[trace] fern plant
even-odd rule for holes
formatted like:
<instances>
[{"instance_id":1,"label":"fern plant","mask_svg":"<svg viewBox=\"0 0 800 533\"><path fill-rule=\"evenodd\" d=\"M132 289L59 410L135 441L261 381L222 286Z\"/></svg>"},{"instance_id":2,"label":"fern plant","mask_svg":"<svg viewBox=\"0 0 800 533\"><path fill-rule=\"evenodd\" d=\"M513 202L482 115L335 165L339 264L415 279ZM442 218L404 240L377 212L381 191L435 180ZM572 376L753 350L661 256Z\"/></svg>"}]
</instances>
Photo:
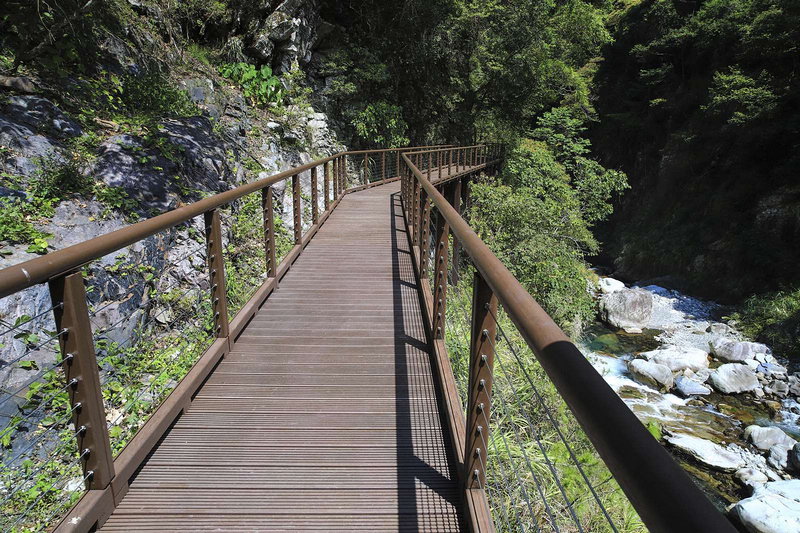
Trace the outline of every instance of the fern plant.
<instances>
[{"instance_id":1,"label":"fern plant","mask_svg":"<svg viewBox=\"0 0 800 533\"><path fill-rule=\"evenodd\" d=\"M271 104L279 104L282 100L282 87L279 78L273 74L272 69L265 65L258 68L251 64L241 62L224 65L219 69L222 76L235 82L241 87L246 98L259 107L265 107Z\"/></svg>"}]
</instances>

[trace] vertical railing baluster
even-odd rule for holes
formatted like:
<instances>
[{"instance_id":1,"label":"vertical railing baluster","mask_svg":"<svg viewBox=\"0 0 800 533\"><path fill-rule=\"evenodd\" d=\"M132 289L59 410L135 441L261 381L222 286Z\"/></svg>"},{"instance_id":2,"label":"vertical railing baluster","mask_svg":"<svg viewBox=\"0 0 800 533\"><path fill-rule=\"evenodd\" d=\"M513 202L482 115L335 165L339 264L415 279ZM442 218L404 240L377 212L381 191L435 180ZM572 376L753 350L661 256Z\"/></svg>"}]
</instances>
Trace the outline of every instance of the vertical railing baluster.
<instances>
[{"instance_id":1,"label":"vertical railing baluster","mask_svg":"<svg viewBox=\"0 0 800 533\"><path fill-rule=\"evenodd\" d=\"M330 162L326 161L323 166L323 171L324 205L324 209L327 213L330 203L330 173L329 175L330 167Z\"/></svg>"},{"instance_id":2,"label":"vertical railing baluster","mask_svg":"<svg viewBox=\"0 0 800 533\"><path fill-rule=\"evenodd\" d=\"M430 252L429 248L430 222L430 198L425 189L421 189L420 198L420 207L421 211L420 218L420 242L419 246L420 252L420 277L423 279L427 278Z\"/></svg>"},{"instance_id":3,"label":"vertical railing baluster","mask_svg":"<svg viewBox=\"0 0 800 533\"><path fill-rule=\"evenodd\" d=\"M415 246L420 247L420 236L419 232L420 222L420 207L421 185L417 176L413 176L414 189L413 210L413 242Z\"/></svg>"},{"instance_id":4,"label":"vertical railing baluster","mask_svg":"<svg viewBox=\"0 0 800 533\"><path fill-rule=\"evenodd\" d=\"M477 270L474 275L469 373L466 428L465 473L463 477L466 483L466 489L480 488L486 486L486 473L484 469L488 459L486 447L490 437L490 430L486 421L491 420L491 401L494 352L492 341L496 333L496 324L494 318L497 312L497 297Z\"/></svg>"},{"instance_id":5,"label":"vertical railing baluster","mask_svg":"<svg viewBox=\"0 0 800 533\"><path fill-rule=\"evenodd\" d=\"M332 192L332 201L335 202L338 197L338 172L339 158L337 157L333 159L332 164L331 184Z\"/></svg>"},{"instance_id":6,"label":"vertical railing baluster","mask_svg":"<svg viewBox=\"0 0 800 533\"><path fill-rule=\"evenodd\" d=\"M208 250L207 261L209 269L212 307L215 335L219 338L227 338L229 334L228 312L224 266L221 223L219 209L214 209L204 213L205 230Z\"/></svg>"},{"instance_id":7,"label":"vertical railing baluster","mask_svg":"<svg viewBox=\"0 0 800 533\"><path fill-rule=\"evenodd\" d=\"M428 152L427 163L427 178L429 182L431 180L432 164L432 152Z\"/></svg>"},{"instance_id":8,"label":"vertical railing baluster","mask_svg":"<svg viewBox=\"0 0 800 533\"><path fill-rule=\"evenodd\" d=\"M339 188L340 198L343 194L347 187L347 156L343 155L341 160L339 180L340 180Z\"/></svg>"},{"instance_id":9,"label":"vertical railing baluster","mask_svg":"<svg viewBox=\"0 0 800 533\"><path fill-rule=\"evenodd\" d=\"M386 175L386 151L382 152L382 161L381 180L384 184L385 183L387 178Z\"/></svg>"},{"instance_id":10,"label":"vertical railing baluster","mask_svg":"<svg viewBox=\"0 0 800 533\"><path fill-rule=\"evenodd\" d=\"M433 333L435 338L440 339L444 339L445 331L447 280L448 268L448 257L449 225L440 212L436 216L436 246L434 264L433 312Z\"/></svg>"},{"instance_id":11,"label":"vertical railing baluster","mask_svg":"<svg viewBox=\"0 0 800 533\"><path fill-rule=\"evenodd\" d=\"M264 241L266 260L266 271L267 277L275 277L277 269L275 245L274 212L273 203L273 191L271 185L262 189L262 206L264 229Z\"/></svg>"},{"instance_id":12,"label":"vertical railing baluster","mask_svg":"<svg viewBox=\"0 0 800 533\"><path fill-rule=\"evenodd\" d=\"M458 283L459 277L460 247L460 242L457 236L453 232L452 276L454 283ZM451 205L460 216L461 210L462 179L458 179L453 182L451 190Z\"/></svg>"},{"instance_id":13,"label":"vertical railing baluster","mask_svg":"<svg viewBox=\"0 0 800 533\"><path fill-rule=\"evenodd\" d=\"M369 183L368 174L368 169L369 153L364 154L364 176L363 185L367 185Z\"/></svg>"},{"instance_id":14,"label":"vertical railing baluster","mask_svg":"<svg viewBox=\"0 0 800 533\"><path fill-rule=\"evenodd\" d=\"M317 167L313 167L311 170L311 192L312 214L312 224L317 224L319 220L318 197L318 186L317 171Z\"/></svg>"},{"instance_id":15,"label":"vertical railing baluster","mask_svg":"<svg viewBox=\"0 0 800 533\"><path fill-rule=\"evenodd\" d=\"M396 170L398 177L400 174L400 150L397 150L396 153L396 161L395 172Z\"/></svg>"},{"instance_id":16,"label":"vertical railing baluster","mask_svg":"<svg viewBox=\"0 0 800 533\"><path fill-rule=\"evenodd\" d=\"M448 162L448 174L452 174L453 158L453 150L452 147L449 151Z\"/></svg>"},{"instance_id":17,"label":"vertical railing baluster","mask_svg":"<svg viewBox=\"0 0 800 533\"><path fill-rule=\"evenodd\" d=\"M105 489L115 474L99 374L87 302L83 274L79 271L54 278L48 283L54 310L56 330L63 333L59 337L64 372L80 456L87 490Z\"/></svg>"},{"instance_id":18,"label":"vertical railing baluster","mask_svg":"<svg viewBox=\"0 0 800 533\"><path fill-rule=\"evenodd\" d=\"M300 177L297 173L292 176L293 215L294 223L294 240L295 244L301 244L302 240L302 210L300 191Z\"/></svg>"},{"instance_id":19,"label":"vertical railing baluster","mask_svg":"<svg viewBox=\"0 0 800 533\"><path fill-rule=\"evenodd\" d=\"M443 165L441 159L443 151L439 150L441 151L437 151L437 158L438 174L438 178L441 179L442 177L442 173Z\"/></svg>"}]
</instances>

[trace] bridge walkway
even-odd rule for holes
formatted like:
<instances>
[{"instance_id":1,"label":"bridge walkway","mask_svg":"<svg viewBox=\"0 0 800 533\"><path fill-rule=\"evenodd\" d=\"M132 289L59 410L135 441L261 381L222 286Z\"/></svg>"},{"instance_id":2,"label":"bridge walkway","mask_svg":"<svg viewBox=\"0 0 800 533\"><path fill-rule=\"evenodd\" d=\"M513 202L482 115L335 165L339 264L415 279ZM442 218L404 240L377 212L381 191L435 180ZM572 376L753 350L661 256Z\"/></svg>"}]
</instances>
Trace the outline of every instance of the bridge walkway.
<instances>
[{"instance_id":1,"label":"bridge walkway","mask_svg":"<svg viewBox=\"0 0 800 533\"><path fill-rule=\"evenodd\" d=\"M443 424L408 241L400 207L399 181L346 195L280 283L193 400L191 408L177 420L130 483L129 491L100 531L303 530L330 531L460 531L462 517L449 438Z\"/></svg>"}]
</instances>

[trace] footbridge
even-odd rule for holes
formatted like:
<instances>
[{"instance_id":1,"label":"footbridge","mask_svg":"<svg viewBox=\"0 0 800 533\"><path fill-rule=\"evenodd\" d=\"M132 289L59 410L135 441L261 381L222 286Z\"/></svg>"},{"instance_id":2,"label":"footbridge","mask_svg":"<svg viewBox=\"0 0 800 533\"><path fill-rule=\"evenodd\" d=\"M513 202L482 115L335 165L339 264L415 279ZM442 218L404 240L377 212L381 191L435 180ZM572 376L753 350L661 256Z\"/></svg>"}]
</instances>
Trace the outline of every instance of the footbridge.
<instances>
[{"instance_id":1,"label":"footbridge","mask_svg":"<svg viewBox=\"0 0 800 533\"><path fill-rule=\"evenodd\" d=\"M0 271L0 297L13 299L20 316L2 318L4 366L24 376L1 400L18 410L3 419L2 529L6 531L387 531L424 532L565 531L731 532L733 528L647 430L461 216L472 183L499 172L505 150L495 143L343 152L326 157ZM284 224L277 212L291 210L294 224Z\"/></svg>"}]
</instances>

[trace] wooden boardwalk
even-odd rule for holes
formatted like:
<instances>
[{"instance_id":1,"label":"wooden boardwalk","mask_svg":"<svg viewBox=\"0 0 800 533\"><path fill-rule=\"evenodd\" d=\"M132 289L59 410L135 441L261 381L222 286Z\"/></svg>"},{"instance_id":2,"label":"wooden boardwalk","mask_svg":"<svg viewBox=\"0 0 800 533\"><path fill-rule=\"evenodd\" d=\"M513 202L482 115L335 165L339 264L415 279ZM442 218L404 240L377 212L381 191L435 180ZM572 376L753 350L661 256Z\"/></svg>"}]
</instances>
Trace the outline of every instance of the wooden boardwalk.
<instances>
[{"instance_id":1,"label":"wooden boardwalk","mask_svg":"<svg viewBox=\"0 0 800 533\"><path fill-rule=\"evenodd\" d=\"M132 480L129 491L101 531L371 531L446 532L461 531L461 512L450 443L442 418L399 199L399 182L346 195L268 300L196 396L190 409L177 421Z\"/></svg>"}]
</instances>

